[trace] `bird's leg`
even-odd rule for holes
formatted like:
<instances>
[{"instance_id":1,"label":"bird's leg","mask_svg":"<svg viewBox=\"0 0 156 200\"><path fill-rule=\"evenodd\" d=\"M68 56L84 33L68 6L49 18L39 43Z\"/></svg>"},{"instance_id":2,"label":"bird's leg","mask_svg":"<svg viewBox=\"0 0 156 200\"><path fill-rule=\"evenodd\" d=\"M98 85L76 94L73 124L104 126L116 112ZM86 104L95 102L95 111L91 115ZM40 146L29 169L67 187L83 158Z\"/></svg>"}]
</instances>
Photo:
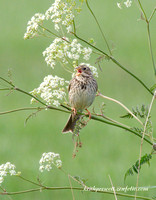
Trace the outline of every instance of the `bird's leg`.
<instances>
[{"instance_id":1,"label":"bird's leg","mask_svg":"<svg viewBox=\"0 0 156 200\"><path fill-rule=\"evenodd\" d=\"M87 111L87 114L85 114L89 116L89 120L87 122L91 119L91 114L89 110L88 109L84 109Z\"/></svg>"},{"instance_id":2,"label":"bird's leg","mask_svg":"<svg viewBox=\"0 0 156 200\"><path fill-rule=\"evenodd\" d=\"M75 116L77 114L77 110L74 108L72 108L72 112L74 113Z\"/></svg>"}]
</instances>

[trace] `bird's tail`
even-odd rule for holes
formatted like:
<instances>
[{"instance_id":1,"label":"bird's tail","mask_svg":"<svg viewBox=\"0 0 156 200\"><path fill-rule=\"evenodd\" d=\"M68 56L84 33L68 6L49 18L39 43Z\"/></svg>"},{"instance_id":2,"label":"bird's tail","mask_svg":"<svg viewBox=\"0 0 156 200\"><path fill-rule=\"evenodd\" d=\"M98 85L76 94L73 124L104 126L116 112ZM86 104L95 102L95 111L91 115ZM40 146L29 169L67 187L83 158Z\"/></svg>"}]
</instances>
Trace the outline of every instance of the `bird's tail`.
<instances>
[{"instance_id":1,"label":"bird's tail","mask_svg":"<svg viewBox=\"0 0 156 200\"><path fill-rule=\"evenodd\" d=\"M62 131L62 133L71 132L73 132L74 131L77 120L81 119L80 118L80 116L81 115L72 113L69 118L67 123Z\"/></svg>"}]
</instances>

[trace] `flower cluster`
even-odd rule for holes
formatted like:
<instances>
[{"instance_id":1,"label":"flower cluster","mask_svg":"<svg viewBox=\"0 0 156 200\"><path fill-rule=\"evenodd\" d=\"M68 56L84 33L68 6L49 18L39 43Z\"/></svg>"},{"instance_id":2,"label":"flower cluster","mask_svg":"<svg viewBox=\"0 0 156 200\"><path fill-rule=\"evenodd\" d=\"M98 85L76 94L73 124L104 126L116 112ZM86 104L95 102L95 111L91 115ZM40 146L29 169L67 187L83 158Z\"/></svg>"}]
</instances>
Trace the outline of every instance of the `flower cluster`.
<instances>
[{"instance_id":1,"label":"flower cluster","mask_svg":"<svg viewBox=\"0 0 156 200\"><path fill-rule=\"evenodd\" d=\"M1 184L4 180L4 177L8 175L8 173L11 177L13 175L17 175L17 174L15 170L15 165L14 165L9 162L8 162L5 164L0 165L0 186Z\"/></svg>"},{"instance_id":2,"label":"flower cluster","mask_svg":"<svg viewBox=\"0 0 156 200\"><path fill-rule=\"evenodd\" d=\"M45 56L45 60L47 64L54 68L56 61L59 61L64 64L68 64L69 62L69 58L73 63L73 64L80 59L80 57L84 59L84 60L88 60L89 59L92 52L92 49L88 47L89 48L83 47L80 43L79 44L77 39L76 39L71 40L67 38L60 39L62 38L56 38L50 46L43 52L43 56Z\"/></svg>"},{"instance_id":3,"label":"flower cluster","mask_svg":"<svg viewBox=\"0 0 156 200\"><path fill-rule=\"evenodd\" d=\"M59 0L55 0L55 1L50 8L46 11L45 15L46 19L47 20L51 19L54 24L54 27L56 31L59 31L61 26L65 26L68 33L72 30L73 18L74 20L75 15L73 14L75 10L77 13L82 9L78 9L76 6L76 1L71 0L65 1Z\"/></svg>"},{"instance_id":4,"label":"flower cluster","mask_svg":"<svg viewBox=\"0 0 156 200\"><path fill-rule=\"evenodd\" d=\"M41 98L46 101L48 105L52 104L56 106L59 106L60 104L59 100L67 100L65 99L66 95L66 91L67 85L69 82L64 80L64 79L57 76L55 76L49 75L45 77L43 81L38 88L34 89L31 93L32 94L35 96L40 95ZM36 100L32 99L32 102Z\"/></svg>"},{"instance_id":5,"label":"flower cluster","mask_svg":"<svg viewBox=\"0 0 156 200\"><path fill-rule=\"evenodd\" d=\"M28 21L27 28L27 30L25 34L24 35L24 39L28 39L33 38L33 37L38 35L39 27L39 25L42 25L44 20L45 20L45 16L44 15L40 13L36 13L31 19L32 20Z\"/></svg>"},{"instance_id":6,"label":"flower cluster","mask_svg":"<svg viewBox=\"0 0 156 200\"><path fill-rule=\"evenodd\" d=\"M44 170L50 171L52 169L52 165L56 166L57 168L61 168L62 166L62 161L60 159L60 155L57 153L51 152L47 152L49 153L43 153L41 158L39 162L40 166L39 169L42 173Z\"/></svg>"},{"instance_id":7,"label":"flower cluster","mask_svg":"<svg viewBox=\"0 0 156 200\"><path fill-rule=\"evenodd\" d=\"M128 0L126 1L122 3L117 3L118 8L122 9L122 4L124 3L124 4L127 8L130 7L131 7L132 1L133 0Z\"/></svg>"},{"instance_id":8,"label":"flower cluster","mask_svg":"<svg viewBox=\"0 0 156 200\"><path fill-rule=\"evenodd\" d=\"M81 10L81 6L77 6L76 1L77 0L55 0L55 1L48 9L45 13L46 14L37 13L32 17L30 21L28 21L26 34L25 32L24 37L24 39L29 39L39 35L40 33L39 29L39 25L42 25L44 20L51 20L54 24L54 29L59 32L60 28L62 32L62 28L64 25L68 34L72 29L73 20L74 20L76 14L78 14ZM44 31L44 28L42 28L41 31ZM83 1L84 0L81 0L81 4Z\"/></svg>"}]
</instances>

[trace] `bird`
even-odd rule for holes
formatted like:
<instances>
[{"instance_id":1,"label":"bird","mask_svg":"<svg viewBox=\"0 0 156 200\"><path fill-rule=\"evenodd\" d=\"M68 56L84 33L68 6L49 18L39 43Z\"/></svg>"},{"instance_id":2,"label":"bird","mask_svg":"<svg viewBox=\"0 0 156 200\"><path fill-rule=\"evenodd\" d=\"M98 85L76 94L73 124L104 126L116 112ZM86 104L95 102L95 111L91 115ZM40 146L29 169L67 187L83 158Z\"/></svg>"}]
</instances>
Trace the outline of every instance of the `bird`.
<instances>
[{"instance_id":1,"label":"bird","mask_svg":"<svg viewBox=\"0 0 156 200\"><path fill-rule=\"evenodd\" d=\"M63 133L72 132L73 134L76 124L76 122L80 119L81 115L76 112L81 112L85 109L88 113L90 120L91 118L91 113L86 109L90 106L91 106L95 98L98 87L97 83L93 76L93 74L91 70L88 66L83 64L84 65L80 65L74 69L78 70L77 71L73 79L69 82L68 91L69 101L71 105L72 111L72 112L67 122L67 123L62 131Z\"/></svg>"}]
</instances>

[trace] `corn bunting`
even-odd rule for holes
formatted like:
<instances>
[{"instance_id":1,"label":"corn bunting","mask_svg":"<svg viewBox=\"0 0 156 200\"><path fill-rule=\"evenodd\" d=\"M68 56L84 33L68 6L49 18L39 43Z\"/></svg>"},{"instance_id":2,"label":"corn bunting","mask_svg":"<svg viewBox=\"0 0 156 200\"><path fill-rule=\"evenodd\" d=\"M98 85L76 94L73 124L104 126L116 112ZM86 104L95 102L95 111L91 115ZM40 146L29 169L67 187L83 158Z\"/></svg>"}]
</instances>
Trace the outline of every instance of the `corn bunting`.
<instances>
[{"instance_id":1,"label":"corn bunting","mask_svg":"<svg viewBox=\"0 0 156 200\"><path fill-rule=\"evenodd\" d=\"M91 114L90 113L87 109L93 102L95 98L98 87L96 80L94 78L90 68L88 66L84 65L80 65L76 68L77 72L72 80L70 81L68 89L69 95L69 101L71 105L73 113L71 114L68 121L62 132L64 133L69 132L73 132L77 121L78 120L80 119L80 115L76 111L81 112L85 109L88 113L90 118L91 118Z\"/></svg>"}]
</instances>

